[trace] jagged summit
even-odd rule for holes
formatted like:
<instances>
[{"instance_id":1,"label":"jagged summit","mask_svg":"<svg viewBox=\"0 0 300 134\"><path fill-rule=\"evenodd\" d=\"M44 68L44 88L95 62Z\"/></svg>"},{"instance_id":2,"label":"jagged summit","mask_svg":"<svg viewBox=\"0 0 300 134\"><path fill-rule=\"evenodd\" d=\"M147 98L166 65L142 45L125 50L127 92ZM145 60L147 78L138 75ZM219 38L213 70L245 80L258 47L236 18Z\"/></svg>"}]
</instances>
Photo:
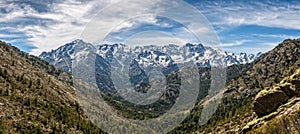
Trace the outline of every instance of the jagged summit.
<instances>
[{"instance_id":1,"label":"jagged summit","mask_svg":"<svg viewBox=\"0 0 300 134\"><path fill-rule=\"evenodd\" d=\"M157 46L153 45L149 46L130 46L123 44L105 44L96 46L97 52L100 56L107 60L111 62L113 58L120 59L135 59L142 66L146 68L153 65L157 65L166 67L172 64L183 64L192 63L198 66L203 67L207 67L211 66L211 62L219 57L223 57L225 61L222 61L228 66L239 64L244 64L252 62L258 58L263 53L251 54L244 53L236 54L228 52L222 53L221 51L208 47L203 46L203 44L195 44L187 43L186 45L180 46L174 44L170 44L162 46ZM84 49L87 47L90 48L93 44L87 43L82 40L76 39L78 40L73 41L62 46L57 49L50 52L43 52L39 57L52 64L68 72L72 71L67 66L71 65L71 61L74 56L75 49L82 52L88 49ZM220 60L223 58L219 58Z\"/></svg>"}]
</instances>

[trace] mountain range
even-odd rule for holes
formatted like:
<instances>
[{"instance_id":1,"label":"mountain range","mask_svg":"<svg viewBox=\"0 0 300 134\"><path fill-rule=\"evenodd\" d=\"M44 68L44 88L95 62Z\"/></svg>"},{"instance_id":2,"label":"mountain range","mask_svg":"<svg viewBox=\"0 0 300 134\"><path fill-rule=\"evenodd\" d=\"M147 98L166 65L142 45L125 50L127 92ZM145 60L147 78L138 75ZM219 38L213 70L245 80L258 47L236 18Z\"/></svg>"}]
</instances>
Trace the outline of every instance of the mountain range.
<instances>
[{"instance_id":1,"label":"mountain range","mask_svg":"<svg viewBox=\"0 0 300 134\"><path fill-rule=\"evenodd\" d=\"M152 90L153 87L160 87L159 92L155 92L147 99L139 100L138 103L147 102L154 98L159 98L157 102L150 106L140 109L141 110L150 107L158 107L159 109L153 109L159 113L171 107L175 102L173 100L179 96L179 86L178 83L164 83L165 87L162 87L163 85L150 85L154 83L163 84L160 81L173 76L173 81L177 81L172 74L177 71L182 67L191 66L195 66L201 68L209 68L213 66L225 67L235 65L244 65L252 62L256 59L260 57L263 53L253 54L240 53L240 55L236 55L233 53L224 52L220 50L209 47L205 47L201 44L192 44L188 43L182 46L173 45L159 46L136 46L132 47L124 44L106 44L94 46L81 40L76 40L49 52L43 52L39 57L49 63L67 72L72 73L73 64L79 59L86 58L88 54L96 52L95 63L95 68L96 83L99 89L99 90L109 95L118 100L128 103L124 98L133 98L130 93L134 90L122 90L132 88L136 91L145 93ZM208 92L208 88L206 89L202 89L199 95L200 98L206 96ZM209 75L205 75L209 69L203 69L206 71L198 72L206 77L210 77ZM201 81L200 83L204 87L208 87L208 81ZM239 70L233 69L230 71L235 73L233 74L238 74ZM179 74L175 73L175 77L179 77ZM170 88L170 85L178 85L174 87ZM87 81L93 81L89 77ZM234 76L229 74L228 78ZM166 108L164 109L160 109L161 106ZM161 94L162 90L166 93ZM114 81L113 77L114 78L119 81ZM119 94L121 90L123 94ZM201 78L204 80L208 78ZM123 74L129 74L127 76Z\"/></svg>"},{"instance_id":2,"label":"mountain range","mask_svg":"<svg viewBox=\"0 0 300 134\"><path fill-rule=\"evenodd\" d=\"M146 68L155 66L159 66L164 67L171 66L175 64L179 66L183 64L193 64L200 67L210 67L213 61L219 57L220 59L223 58L222 62L228 66L239 64L251 63L263 54L260 52L256 54L250 54L244 53L236 54L228 52L224 52L220 50L211 48L212 47L206 47L201 44L192 44L188 43L182 46L171 44L164 46L134 46L134 47L122 44L111 44L96 45L97 53L108 62L112 62L113 59L124 59L123 63L127 63L128 59L137 61L140 67ZM94 44L87 43L78 39L49 52L44 52L38 56L44 60L67 72L71 72L71 67L72 61L77 53L83 53Z\"/></svg>"},{"instance_id":3,"label":"mountain range","mask_svg":"<svg viewBox=\"0 0 300 134\"><path fill-rule=\"evenodd\" d=\"M300 64L300 39L287 39L267 53L254 55L248 54L235 55L227 52L223 52L198 44L187 44L183 46L170 45L164 46L147 46L131 48L122 44L116 44L110 45L106 44L95 47L91 44L76 40L50 52L44 52L38 57L27 54L8 44L0 41L0 111L0 132L9 133L103 133L84 114L75 97L75 92L71 73L73 60L94 49L97 54L95 65L99 76L98 83L101 83L111 91L110 78L110 67L128 66L131 71L134 84L148 83L146 71L150 67L156 67L162 69L166 77L176 82L178 74L175 68L185 64L198 66L200 77L199 99L205 98L211 83L210 68L213 64L211 58L215 56L220 56L226 60L227 72L227 80L223 97L216 111L205 125L200 125L199 121L203 107L206 104L199 100L187 118L169 133L293 133L300 132L299 124L300 106L299 100L300 82L299 72ZM138 119L155 118L170 108L156 108L161 105L154 104L147 107L143 107L128 105L121 100L113 99L111 95L102 94L106 101L115 108L117 112L127 118ZM172 100L178 92L176 85L172 85L165 96L167 104L173 104ZM117 63L125 63L127 58L135 59L125 64L114 64ZM140 86L136 90L143 92L144 87Z\"/></svg>"},{"instance_id":4,"label":"mountain range","mask_svg":"<svg viewBox=\"0 0 300 134\"><path fill-rule=\"evenodd\" d=\"M264 130L269 130L266 132L275 132L269 126L263 125L273 122L273 118L267 120L257 114L253 114L252 103L255 102L256 95L266 87L273 86L280 82L283 79L293 74L300 67L299 63L300 51L299 52L300 39L292 40L287 39L272 50L264 54L260 53L255 55L242 53L239 55L227 52L223 52L209 47L205 47L201 44L187 44L183 46L170 45L164 46L144 46L131 48L122 44L116 44L110 45L106 44L96 46L97 53L102 61L106 61L105 64L111 67L121 68L120 64L111 64L115 61L122 63L126 63L132 67L133 66L139 70L143 69L146 70L150 67L158 67L167 70L177 70L171 68L182 65L195 65L199 67L201 76L206 76L201 78L201 87L199 96L207 96L207 89L210 85L209 68L212 64L212 59L216 59L223 58L227 68L227 81L225 93L221 104L216 112L206 125L202 126L196 125L190 125L195 123L195 120L199 119L202 111L202 103L200 102L193 110L190 116L172 132L177 133L177 132L218 133L237 133L252 132ZM82 46L84 44L88 46L93 45L77 40L70 43L50 52L44 52L39 57L62 69L66 68L66 63L61 61L72 61L72 57L76 56L72 52L77 45ZM247 123L252 121L263 121L266 123ZM282 105L283 103L277 103L271 99L270 103ZM270 111L266 116L270 116L274 111ZM126 61L129 58L133 59L134 62ZM84 49L75 49L82 53ZM141 80L146 76L143 73ZM277 127L281 129L287 129L284 127ZM110 70L102 70L103 73ZM284 103L289 102L287 99ZM109 78L107 74L105 78ZM282 115L279 112L278 116ZM61 60L66 58L68 60ZM102 62L97 64L104 64ZM241 71L238 73L231 73ZM70 69L65 71L71 71ZM267 105L261 107L267 107ZM276 106L273 110L276 110Z\"/></svg>"}]
</instances>

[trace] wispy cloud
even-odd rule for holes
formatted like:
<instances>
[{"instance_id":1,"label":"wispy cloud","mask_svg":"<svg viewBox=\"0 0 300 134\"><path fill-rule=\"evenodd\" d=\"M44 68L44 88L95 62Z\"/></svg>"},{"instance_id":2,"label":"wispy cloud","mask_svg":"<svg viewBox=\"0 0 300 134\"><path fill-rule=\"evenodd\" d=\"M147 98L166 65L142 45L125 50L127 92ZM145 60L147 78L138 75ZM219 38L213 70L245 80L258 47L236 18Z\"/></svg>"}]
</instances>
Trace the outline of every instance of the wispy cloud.
<instances>
[{"instance_id":1,"label":"wispy cloud","mask_svg":"<svg viewBox=\"0 0 300 134\"><path fill-rule=\"evenodd\" d=\"M128 45L134 46L147 45L158 45L175 44L182 45L187 42L181 39L183 38L181 38L177 37L165 32L149 31L145 31L147 32L141 32L126 39L124 43Z\"/></svg>"},{"instance_id":2,"label":"wispy cloud","mask_svg":"<svg viewBox=\"0 0 300 134\"><path fill-rule=\"evenodd\" d=\"M296 25L300 23L299 13L300 15L300 3L296 1L247 1L249 2L232 0L230 1L212 1L198 2L197 5L200 10L212 21L213 25L220 26L220 27L224 26L231 27L241 25L256 25L261 26L283 28L292 29L296 29L300 30L300 25Z\"/></svg>"},{"instance_id":3,"label":"wispy cloud","mask_svg":"<svg viewBox=\"0 0 300 134\"><path fill-rule=\"evenodd\" d=\"M228 43L222 43L221 45L222 47L226 47L239 46L245 44L243 43L251 42L248 40L236 40L236 41Z\"/></svg>"},{"instance_id":4,"label":"wispy cloud","mask_svg":"<svg viewBox=\"0 0 300 134\"><path fill-rule=\"evenodd\" d=\"M263 37L275 38L286 39L295 39L300 37L298 36L296 36L284 34L252 34L252 36Z\"/></svg>"},{"instance_id":5,"label":"wispy cloud","mask_svg":"<svg viewBox=\"0 0 300 134\"><path fill-rule=\"evenodd\" d=\"M95 9L100 9L114 1L97 1L97 0L85 2L83 1L67 0L62 2L56 1L52 3L48 3L36 2L31 3L27 2L21 3L17 1L1 1L0 6L1 10L0 15L1 16L0 25L8 22L13 25L4 25L9 29L13 29L18 32L23 34L28 38L24 38L24 40L27 40L29 44L33 44L37 47L31 51L31 53L37 55L43 51L48 51L77 38L79 38L81 32L84 27L90 20L94 14L93 13ZM36 5L43 6L48 9L45 12L41 12L34 7ZM0 34L9 34L6 36L14 36L6 32ZM8 38L0 35L1 39L6 39Z\"/></svg>"},{"instance_id":6,"label":"wispy cloud","mask_svg":"<svg viewBox=\"0 0 300 134\"><path fill-rule=\"evenodd\" d=\"M300 37L300 25L296 25L300 22L299 13L300 15L300 2L291 0L292 1L276 1L272 0L264 1L246 1L228 0L224 1L189 1L194 5L205 15L212 24L217 31L222 41L222 45L226 50L238 52L243 51L257 52L260 51L265 52L273 48L282 41L287 38L291 38L291 39Z\"/></svg>"},{"instance_id":7,"label":"wispy cloud","mask_svg":"<svg viewBox=\"0 0 300 134\"><path fill-rule=\"evenodd\" d=\"M83 38L88 41L93 43L97 42L104 40L100 35L104 35L110 33L108 36L113 37L111 40L122 41L136 33L151 30L170 32L175 35L181 35L181 31L176 29L188 27L189 28L187 32L193 32L194 34L201 35L200 37L206 40L203 40L207 46L210 44L216 45L217 39L211 39L215 36L212 29L211 30L205 19L198 16L199 12L198 10L191 10L194 9L190 6L183 5L186 4L180 0L169 2L171 1L151 0L146 0L142 1L136 0L131 0L132 3L128 5L126 2L119 3L113 7L109 7L105 8L103 12L94 17L92 22L90 22L88 26L83 33ZM190 38L183 38L183 40L193 40ZM208 40L214 43L206 43L207 40Z\"/></svg>"},{"instance_id":8,"label":"wispy cloud","mask_svg":"<svg viewBox=\"0 0 300 134\"><path fill-rule=\"evenodd\" d=\"M176 2L163 2L159 0L146 0L142 1L134 0L129 0L130 4L120 4L116 7L110 7L108 6L121 0L68 0L62 1L58 0L44 1L43 2L35 1L5 0L7 1L0 1L0 39L13 43L27 45L31 54L37 55L44 51L48 51L73 40L81 37L89 42L96 42L100 35L104 35L110 32L113 37L111 41L122 41L136 33L142 32L144 30L160 30L171 33L182 41L191 42L195 43L200 41L188 33L192 30L197 33L202 33L203 37L207 39L212 36L204 33L209 33L209 27L200 27L189 22L201 23L206 20L199 21L199 18L193 17L194 14L185 14L185 10L179 11L178 9L174 14L183 15L186 19L185 23L192 29L185 29L184 25L179 25L165 18L160 18L154 15L146 14L150 11L157 11L153 13L163 13L169 7L176 6ZM248 2L231 0L232 1L203 1L185 0L199 9L208 19L217 32L223 42L221 45L224 47L237 50L240 47L251 50L249 46L255 44L259 50L258 43L276 43L274 45L285 38L297 38L300 30L299 19L300 10L300 2L296 1L252 1ZM252 25L260 27L276 28L280 31L275 33L262 29L237 29L239 26ZM170 37L155 37L163 42L172 42ZM149 37L153 37L145 34L145 37L137 36L138 40L151 41ZM297 30L292 33L285 32L279 33L287 29ZM145 13L145 16L137 16L137 14L142 14ZM95 15L101 11L101 16ZM233 37L229 36L232 34L236 35ZM107 30L107 26L112 28ZM88 23L90 27L86 27Z\"/></svg>"},{"instance_id":9,"label":"wispy cloud","mask_svg":"<svg viewBox=\"0 0 300 134\"><path fill-rule=\"evenodd\" d=\"M10 32L15 31L24 35L22 39L27 41L29 45L33 44L36 48L31 50L29 53L37 55L44 51L48 51L56 48L65 43L81 37L89 41L94 41L89 39L97 39L97 37L113 31L105 31L101 29L101 26L114 28L114 32L126 31L138 27L142 24L149 24L161 27L170 27L170 24L161 22L156 16L150 16L135 18L136 9L145 9L145 13L153 7L156 6L157 1L152 1L150 0L141 2L141 1L130 4L124 4L117 7L108 7L110 4L119 2L119 0L93 0L85 1L77 0L55 1L43 3L41 2L22 2L15 0L8 1L2 1L0 4L0 15L1 17L0 24L10 29L4 32L0 32L3 36L0 39L13 42L7 38L10 37L19 38ZM88 23L89 25L92 18L96 23L95 28L89 31L90 38L87 38L85 36L81 36ZM110 19L98 18L94 15L99 14L99 10L103 16ZM134 18L134 20L125 22L127 17ZM39 7L43 7L45 10L40 11ZM114 22L124 22L120 24ZM92 33L91 31L95 31L97 33ZM4 34L10 34L5 36Z\"/></svg>"}]
</instances>

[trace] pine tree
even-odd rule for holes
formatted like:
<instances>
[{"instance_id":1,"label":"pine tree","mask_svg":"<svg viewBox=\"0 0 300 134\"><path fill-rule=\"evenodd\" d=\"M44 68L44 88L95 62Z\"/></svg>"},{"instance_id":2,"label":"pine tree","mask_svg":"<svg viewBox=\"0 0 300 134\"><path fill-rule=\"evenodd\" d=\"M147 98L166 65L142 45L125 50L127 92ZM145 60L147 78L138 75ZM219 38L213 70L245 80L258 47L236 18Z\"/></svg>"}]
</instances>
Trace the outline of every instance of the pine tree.
<instances>
[{"instance_id":1,"label":"pine tree","mask_svg":"<svg viewBox=\"0 0 300 134\"><path fill-rule=\"evenodd\" d=\"M5 69L3 73L2 77L6 79L8 78L8 73L6 69Z\"/></svg>"},{"instance_id":2,"label":"pine tree","mask_svg":"<svg viewBox=\"0 0 300 134\"><path fill-rule=\"evenodd\" d=\"M30 79L28 87L29 88L33 87L32 86L32 80Z\"/></svg>"},{"instance_id":3,"label":"pine tree","mask_svg":"<svg viewBox=\"0 0 300 134\"><path fill-rule=\"evenodd\" d=\"M33 101L33 103L36 107L38 103L38 100L36 96Z\"/></svg>"},{"instance_id":4,"label":"pine tree","mask_svg":"<svg viewBox=\"0 0 300 134\"><path fill-rule=\"evenodd\" d=\"M42 84L41 85L41 80L39 78L37 81L37 85L36 86L37 88L41 88Z\"/></svg>"},{"instance_id":5,"label":"pine tree","mask_svg":"<svg viewBox=\"0 0 300 134\"><path fill-rule=\"evenodd\" d=\"M3 71L0 67L0 76L3 77Z\"/></svg>"},{"instance_id":6,"label":"pine tree","mask_svg":"<svg viewBox=\"0 0 300 134\"><path fill-rule=\"evenodd\" d=\"M30 99L28 98L27 97L24 103L25 106L30 106Z\"/></svg>"},{"instance_id":7,"label":"pine tree","mask_svg":"<svg viewBox=\"0 0 300 134\"><path fill-rule=\"evenodd\" d=\"M4 94L5 96L9 96L9 91L10 90L6 89Z\"/></svg>"}]
</instances>

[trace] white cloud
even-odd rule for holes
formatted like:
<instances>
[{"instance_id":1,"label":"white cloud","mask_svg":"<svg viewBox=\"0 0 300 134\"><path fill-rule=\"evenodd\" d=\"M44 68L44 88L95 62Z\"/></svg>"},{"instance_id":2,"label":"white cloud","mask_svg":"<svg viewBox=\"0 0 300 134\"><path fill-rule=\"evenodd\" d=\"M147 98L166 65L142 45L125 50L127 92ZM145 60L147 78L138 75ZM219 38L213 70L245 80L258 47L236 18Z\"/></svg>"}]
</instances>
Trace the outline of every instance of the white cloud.
<instances>
[{"instance_id":1,"label":"white cloud","mask_svg":"<svg viewBox=\"0 0 300 134\"><path fill-rule=\"evenodd\" d=\"M296 36L295 36L283 34L253 34L253 36L266 37L274 38L289 39L295 39L300 37Z\"/></svg>"},{"instance_id":2,"label":"white cloud","mask_svg":"<svg viewBox=\"0 0 300 134\"><path fill-rule=\"evenodd\" d=\"M231 2L234 4L215 3L211 3L208 5L200 5L198 8L213 21L213 25L221 26L225 26L229 27L243 25L254 25L279 28L294 29L300 30L300 25L298 25L300 21L299 15L300 13L300 5L296 4L292 5L287 2L273 3L254 1L246 2L242 3L238 2ZM202 8L204 6L207 8Z\"/></svg>"},{"instance_id":3,"label":"white cloud","mask_svg":"<svg viewBox=\"0 0 300 134\"><path fill-rule=\"evenodd\" d=\"M11 1L1 1L0 5L7 13L0 13L0 23L4 22L8 22L16 25L9 25L2 29L24 33L30 43L38 48L32 50L31 54L37 55L44 51L49 51L80 37L89 42L95 42L99 41L99 36L105 35L113 30L118 31L129 30L142 24L151 24L167 28L173 25L159 22L154 14L164 13L169 8L179 6L175 1L146 0L142 1L138 0L131 0L121 3L114 7L107 7L108 5L119 2L121 0L92 0L88 1L68 0L62 2L56 2L46 5L48 12L38 12L32 6L24 4L21 6ZM271 27L287 28L300 30L299 22L300 6L298 5L271 6L261 2L254 3L254 5L237 3L233 5L224 5L220 2L212 2L208 4L197 7L208 17L213 25L226 29L234 26L245 25L255 25ZM199 25L199 23L207 24L207 20L201 20L193 15L199 12L196 11L191 14L186 13L193 7L184 10L175 10L169 14L183 18L183 22L194 34L201 35L201 40L203 44L214 44L218 42L209 42L209 40L214 41L218 40L213 32L208 25ZM192 36L177 28L177 30L172 31L175 36L187 42L198 42ZM243 44L247 40L243 40L230 43L221 44L224 46L235 46ZM32 19L38 24L24 24L22 18ZM0 35L2 38L7 37L18 36L16 35ZM156 39L167 40L167 38L158 38ZM101 11L100 16L94 16ZM144 17L140 14L149 14ZM281 38L289 37L282 35ZM189 22L196 22L196 25ZM202 40L203 38L208 40Z\"/></svg>"},{"instance_id":4,"label":"white cloud","mask_svg":"<svg viewBox=\"0 0 300 134\"><path fill-rule=\"evenodd\" d=\"M114 32L118 32L123 31L130 29L134 27L136 27L142 24L149 24L156 25L160 25L157 21L156 16L154 15L141 15L143 16L138 16L132 17L128 20L125 20L120 24L113 29ZM165 23L163 26L167 26Z\"/></svg>"},{"instance_id":5,"label":"white cloud","mask_svg":"<svg viewBox=\"0 0 300 134\"><path fill-rule=\"evenodd\" d=\"M105 36L103 35L106 35L111 32L117 32L119 31L131 29L138 26L143 23L146 24L152 24L156 25L157 24L157 20L155 15L153 15L157 10L158 12L160 7L155 7L158 2L159 4L159 0L148 0L140 1L134 0L130 0L128 1L123 1L119 3L117 3L111 7L110 6L103 9L100 14L97 14L97 15L93 17L93 21L90 22L84 30L82 35L83 39L89 42L95 43L99 43L99 41L102 41Z\"/></svg>"},{"instance_id":6,"label":"white cloud","mask_svg":"<svg viewBox=\"0 0 300 134\"><path fill-rule=\"evenodd\" d=\"M30 5L22 4L24 5L19 5L13 2L4 2L0 3L0 7L5 7L8 13L0 13L1 18L0 22L11 22L16 24L13 26L8 26L7 29L12 29L11 27L15 28L15 32L16 31L23 33L28 37L30 37L26 39L37 48L32 50L30 53L36 55L40 54L43 51L48 51L56 48L63 44L71 41L75 39L80 37L80 34L84 27L86 23L88 23L92 17L97 11L93 11L97 9L99 10L108 5L115 0L107 1L101 1L95 0L87 2L82 2L74 0L68 0L61 3L55 3L49 6L49 11L41 13L35 10ZM20 25L20 18L28 18L26 19L35 18L31 20L38 21L45 21L47 25L37 24L38 25L30 24L24 24Z\"/></svg>"},{"instance_id":7,"label":"white cloud","mask_svg":"<svg viewBox=\"0 0 300 134\"><path fill-rule=\"evenodd\" d=\"M161 45L161 46L169 44L183 45L187 41L181 40L183 39L176 36L172 35L169 33L159 31L144 31L146 32L141 32L132 36L127 39L124 43L131 46L150 45Z\"/></svg>"},{"instance_id":8,"label":"white cloud","mask_svg":"<svg viewBox=\"0 0 300 134\"><path fill-rule=\"evenodd\" d=\"M243 43L251 42L248 40L236 40L236 41L228 43L222 43L221 45L222 47L226 47L239 46L245 44Z\"/></svg>"},{"instance_id":9,"label":"white cloud","mask_svg":"<svg viewBox=\"0 0 300 134\"><path fill-rule=\"evenodd\" d=\"M82 38L88 42L94 43L100 41L99 37L105 35L113 30L117 31L124 30L129 30L142 24L150 24L167 28L172 27L171 24L163 22L158 22L156 15L163 13L175 16L175 21L177 16L183 20L183 23L196 33L201 33L202 37L207 38L211 37L211 35L204 37L209 31L208 27L190 24L190 22L198 22L199 18L192 16L198 12L192 12L192 14L185 14L186 11L189 11L189 7L182 11L176 10L166 12L167 8L171 9L175 7L180 7L177 2L173 1L149 0L139 1L141 0L131 0L125 1L115 0L92 0L88 1L68 0L61 2L55 2L46 5L47 9L47 12L38 12L32 5L25 3L21 5L12 0L13 1L0 2L0 6L7 10L7 13L0 13L1 18L0 22L10 22L15 25L7 26L9 28L14 28L18 32L24 33L28 42L37 47L29 53L36 55L40 54L43 51L49 51L78 38ZM173 34L187 41L192 40L187 35L175 30ZM37 24L26 24L21 18L32 21ZM113 7L109 7L109 5L115 3L119 3ZM198 23L204 22L206 20L202 20Z\"/></svg>"},{"instance_id":10,"label":"white cloud","mask_svg":"<svg viewBox=\"0 0 300 134\"><path fill-rule=\"evenodd\" d=\"M249 54L251 53L256 54L254 53L262 52L264 53L269 51L273 49L279 42L260 42L262 43L258 43L261 45L248 46L242 47L238 47L224 48L225 51L238 53L240 52L244 52Z\"/></svg>"},{"instance_id":11,"label":"white cloud","mask_svg":"<svg viewBox=\"0 0 300 134\"><path fill-rule=\"evenodd\" d=\"M0 33L0 39L11 38L24 38L24 35L22 34L4 34Z\"/></svg>"},{"instance_id":12,"label":"white cloud","mask_svg":"<svg viewBox=\"0 0 300 134\"><path fill-rule=\"evenodd\" d=\"M83 33L83 39L89 42L94 43L98 43L104 39L106 34L111 32L115 30L118 31L127 30L139 26L139 24L151 24L156 25L160 27L172 27L172 24L168 23L162 23L157 21L156 15L164 17L180 23L184 26L189 28L189 32L193 32L194 35L198 35L203 44L210 45L218 45L218 40L216 34L211 28L207 21L201 15L198 10L194 8L179 0L170 2L171 1L151 0L146 0L142 1L138 0L131 0L129 1L121 2L117 4L112 7L105 8L102 12L93 18L94 19L85 29ZM175 34L181 34L176 31L171 31ZM126 21L131 18L133 18L133 21ZM184 40L191 40L189 38ZM126 4L130 2L132 4ZM149 15L145 17L143 15Z\"/></svg>"}]
</instances>

